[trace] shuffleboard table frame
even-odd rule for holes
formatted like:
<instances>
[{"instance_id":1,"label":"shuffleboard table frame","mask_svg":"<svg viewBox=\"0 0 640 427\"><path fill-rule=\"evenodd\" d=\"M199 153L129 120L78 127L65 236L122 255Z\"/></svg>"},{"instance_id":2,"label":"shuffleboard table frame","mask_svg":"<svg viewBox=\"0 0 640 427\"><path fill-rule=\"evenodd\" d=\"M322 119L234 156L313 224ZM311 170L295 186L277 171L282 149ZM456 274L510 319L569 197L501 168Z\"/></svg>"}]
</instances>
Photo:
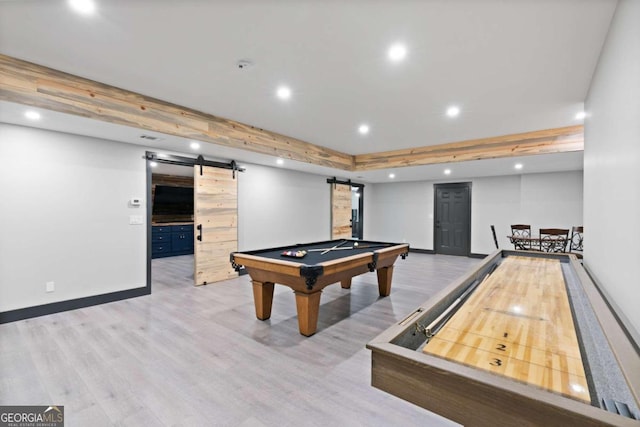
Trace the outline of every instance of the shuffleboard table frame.
<instances>
[{"instance_id":1,"label":"shuffleboard table frame","mask_svg":"<svg viewBox=\"0 0 640 427\"><path fill-rule=\"evenodd\" d=\"M417 321L427 323L438 317L467 287L484 276L503 256L516 255L564 259L570 265L586 294L637 404L640 400L640 357L635 346L576 257L570 254L547 254L524 251L497 250L482 261L478 266L427 301L401 321L395 324L366 345L372 352L371 382L373 386L459 423L471 426L556 425L604 426L640 426L640 421L626 418L591 405L475 368L430 355L399 344L415 330Z\"/></svg>"}]
</instances>

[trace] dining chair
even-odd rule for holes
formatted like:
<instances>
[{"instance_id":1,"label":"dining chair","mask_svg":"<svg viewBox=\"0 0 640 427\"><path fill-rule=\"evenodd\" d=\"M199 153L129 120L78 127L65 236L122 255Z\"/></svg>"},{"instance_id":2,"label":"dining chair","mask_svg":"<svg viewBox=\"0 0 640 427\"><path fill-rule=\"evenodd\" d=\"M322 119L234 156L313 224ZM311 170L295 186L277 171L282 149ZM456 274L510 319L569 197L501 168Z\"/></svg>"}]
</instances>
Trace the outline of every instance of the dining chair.
<instances>
[{"instance_id":1,"label":"dining chair","mask_svg":"<svg viewBox=\"0 0 640 427\"><path fill-rule=\"evenodd\" d=\"M573 226L571 232L571 237L569 243L569 252L574 254L577 258L582 259L583 257L583 226Z\"/></svg>"},{"instance_id":2,"label":"dining chair","mask_svg":"<svg viewBox=\"0 0 640 427\"><path fill-rule=\"evenodd\" d=\"M569 241L569 229L547 228L540 228L539 232L540 242L540 250L544 252L566 252L567 245Z\"/></svg>"},{"instance_id":3,"label":"dining chair","mask_svg":"<svg viewBox=\"0 0 640 427\"><path fill-rule=\"evenodd\" d=\"M511 242L513 243L516 250L531 250L531 241L529 240L531 237L531 226L526 224L515 224L511 226ZM521 240L517 238L526 238L527 240Z\"/></svg>"}]
</instances>

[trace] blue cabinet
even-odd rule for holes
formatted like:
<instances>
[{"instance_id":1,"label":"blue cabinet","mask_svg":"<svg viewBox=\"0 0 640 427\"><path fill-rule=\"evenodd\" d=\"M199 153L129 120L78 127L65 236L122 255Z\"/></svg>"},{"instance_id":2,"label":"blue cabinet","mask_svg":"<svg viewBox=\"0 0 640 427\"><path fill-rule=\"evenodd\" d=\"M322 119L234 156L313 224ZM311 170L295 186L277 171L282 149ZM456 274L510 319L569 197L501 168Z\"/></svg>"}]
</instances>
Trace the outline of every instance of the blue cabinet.
<instances>
[{"instance_id":1,"label":"blue cabinet","mask_svg":"<svg viewBox=\"0 0 640 427\"><path fill-rule=\"evenodd\" d=\"M173 256L190 254L194 254L194 243L193 224L180 224L176 225L172 225L152 226L152 258L156 258Z\"/></svg>"}]
</instances>

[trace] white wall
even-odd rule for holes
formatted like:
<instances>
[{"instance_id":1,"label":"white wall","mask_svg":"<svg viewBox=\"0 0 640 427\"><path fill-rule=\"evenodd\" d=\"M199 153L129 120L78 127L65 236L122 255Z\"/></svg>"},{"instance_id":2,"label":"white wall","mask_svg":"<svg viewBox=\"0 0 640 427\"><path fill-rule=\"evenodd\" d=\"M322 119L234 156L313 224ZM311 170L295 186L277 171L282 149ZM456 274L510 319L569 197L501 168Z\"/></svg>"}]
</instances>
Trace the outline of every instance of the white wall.
<instances>
[{"instance_id":1,"label":"white wall","mask_svg":"<svg viewBox=\"0 0 640 427\"><path fill-rule=\"evenodd\" d=\"M3 205L0 211L0 223L7 225L0 240L0 311L4 311L146 286L146 226L129 225L129 215L146 215L145 207L133 208L126 203L133 196L145 198L146 190L144 148L110 141L2 124L0 128L0 158L4 159L0 172L0 187ZM258 165L248 165L245 173L239 173L239 250L246 250L330 239L330 187L325 177ZM582 224L582 172L561 173L482 178L472 179L472 253L490 253L494 248L488 225L495 224L501 247L510 247L506 238L511 222L531 223L534 229L541 226L569 226ZM364 238L374 240L408 242L416 249L433 249L433 181L366 185L364 195ZM46 281L56 282L56 292L45 293Z\"/></svg>"},{"instance_id":2,"label":"white wall","mask_svg":"<svg viewBox=\"0 0 640 427\"><path fill-rule=\"evenodd\" d=\"M128 200L134 196L144 199L146 194L145 148L116 142L5 124L0 124L0 191L2 203L0 222L4 226L0 243L0 312L146 286L146 225L129 225L129 215L141 215L146 222L146 207L129 207ZM256 165L248 165L246 172L239 174L239 250L246 250L330 239L330 187L325 177ZM45 284L54 280L56 290L52 293L45 293Z\"/></svg>"},{"instance_id":3,"label":"white wall","mask_svg":"<svg viewBox=\"0 0 640 427\"><path fill-rule=\"evenodd\" d=\"M411 247L422 249L432 249L433 233L431 224L433 220L433 187L431 182L406 182L402 183L376 184L366 185L364 195L364 239L402 243L406 242L410 243Z\"/></svg>"},{"instance_id":4,"label":"white wall","mask_svg":"<svg viewBox=\"0 0 640 427\"><path fill-rule=\"evenodd\" d=\"M627 319L637 338L640 329L640 245L640 229L637 225L640 217L640 7L640 1L620 0L585 103L588 116L585 125L585 263Z\"/></svg>"},{"instance_id":5,"label":"white wall","mask_svg":"<svg viewBox=\"0 0 640 427\"><path fill-rule=\"evenodd\" d=\"M570 228L574 225L583 225L583 188L582 171L477 178L460 182L472 182L471 252L485 254L492 252L495 248L489 225L495 225L500 248L513 248L506 237L510 232L510 225L516 223L531 224L533 233L537 235L537 229L541 227ZM433 249L434 184L443 182L421 182L378 184L370 185L365 196L365 239L401 242L405 240L417 249Z\"/></svg>"},{"instance_id":6,"label":"white wall","mask_svg":"<svg viewBox=\"0 0 640 427\"><path fill-rule=\"evenodd\" d=\"M132 196L145 198L146 188L144 149L140 147L96 139L5 124L0 124L0 197L2 205L0 209L0 312L88 296L146 286L146 233L144 225L129 225L129 215L142 215L146 223L146 207L128 207L128 201ZM55 292L45 293L46 281L55 281Z\"/></svg>"},{"instance_id":7,"label":"white wall","mask_svg":"<svg viewBox=\"0 0 640 427\"><path fill-rule=\"evenodd\" d=\"M246 167L246 171L239 174L238 226L239 232L239 250L250 250L330 239L330 186L326 181L327 177L302 173L294 171L251 164Z\"/></svg>"},{"instance_id":8,"label":"white wall","mask_svg":"<svg viewBox=\"0 0 640 427\"><path fill-rule=\"evenodd\" d=\"M523 197L522 190L522 182L525 176L521 175L511 175L513 176L488 177L473 180L471 195L472 199L472 205L471 252L488 254L496 250L491 233L490 226L495 225L499 247L512 249L513 246L506 237L511 232L510 225L519 223L532 224L532 233L536 228L536 223L545 223L527 215L523 215L521 203Z\"/></svg>"}]
</instances>

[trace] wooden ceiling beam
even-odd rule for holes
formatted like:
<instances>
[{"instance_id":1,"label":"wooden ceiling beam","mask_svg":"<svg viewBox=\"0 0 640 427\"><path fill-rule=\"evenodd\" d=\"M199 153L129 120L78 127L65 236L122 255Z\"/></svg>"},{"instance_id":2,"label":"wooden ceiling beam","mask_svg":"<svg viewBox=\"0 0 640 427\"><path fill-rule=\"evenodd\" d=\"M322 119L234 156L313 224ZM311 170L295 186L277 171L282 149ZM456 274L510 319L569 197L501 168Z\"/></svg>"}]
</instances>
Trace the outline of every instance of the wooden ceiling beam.
<instances>
[{"instance_id":1,"label":"wooden ceiling beam","mask_svg":"<svg viewBox=\"0 0 640 427\"><path fill-rule=\"evenodd\" d=\"M582 125L578 125L488 138L477 139L445 144L359 155L355 155L355 170L360 171L457 162L498 158L557 153L580 151L584 151L584 137Z\"/></svg>"},{"instance_id":2,"label":"wooden ceiling beam","mask_svg":"<svg viewBox=\"0 0 640 427\"><path fill-rule=\"evenodd\" d=\"M47 109L103 121L216 144L223 146L344 170L353 170L353 156L259 128L179 106L143 95L93 81L4 55L0 55L0 99L21 104Z\"/></svg>"},{"instance_id":3,"label":"wooden ceiling beam","mask_svg":"<svg viewBox=\"0 0 640 427\"><path fill-rule=\"evenodd\" d=\"M353 156L293 138L163 101L0 54L0 99L7 101L113 123L220 145L347 171L362 171L517 156L580 151L584 149L583 126L573 126L452 143Z\"/></svg>"}]
</instances>

